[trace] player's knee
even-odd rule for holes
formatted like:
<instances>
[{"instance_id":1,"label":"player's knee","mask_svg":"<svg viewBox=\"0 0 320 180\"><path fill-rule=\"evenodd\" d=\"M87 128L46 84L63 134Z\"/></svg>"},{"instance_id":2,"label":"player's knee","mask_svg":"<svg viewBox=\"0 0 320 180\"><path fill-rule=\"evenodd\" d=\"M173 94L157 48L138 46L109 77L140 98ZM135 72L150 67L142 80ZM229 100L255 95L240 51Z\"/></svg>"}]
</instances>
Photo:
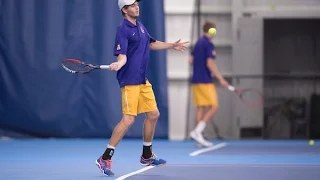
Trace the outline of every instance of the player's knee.
<instances>
[{"instance_id":1,"label":"player's knee","mask_svg":"<svg viewBox=\"0 0 320 180\"><path fill-rule=\"evenodd\" d=\"M124 115L124 116L122 120L124 124L128 127L132 126L134 122L135 117L134 116Z\"/></svg>"},{"instance_id":2,"label":"player's knee","mask_svg":"<svg viewBox=\"0 0 320 180\"><path fill-rule=\"evenodd\" d=\"M209 110L213 112L216 112L218 109L219 108L218 105L211 105L210 107L209 105Z\"/></svg>"},{"instance_id":3,"label":"player's knee","mask_svg":"<svg viewBox=\"0 0 320 180\"><path fill-rule=\"evenodd\" d=\"M154 121L157 121L160 115L160 112L157 110L147 113L147 118Z\"/></svg>"}]
</instances>

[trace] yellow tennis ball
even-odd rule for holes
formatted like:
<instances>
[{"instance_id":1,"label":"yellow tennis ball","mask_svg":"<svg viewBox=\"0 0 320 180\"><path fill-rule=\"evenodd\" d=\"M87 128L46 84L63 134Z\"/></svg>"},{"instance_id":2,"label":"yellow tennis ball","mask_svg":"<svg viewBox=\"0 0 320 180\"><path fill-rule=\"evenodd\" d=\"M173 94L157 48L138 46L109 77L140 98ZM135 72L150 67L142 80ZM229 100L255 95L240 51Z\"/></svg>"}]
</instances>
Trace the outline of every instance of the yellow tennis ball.
<instances>
[{"instance_id":1,"label":"yellow tennis ball","mask_svg":"<svg viewBox=\"0 0 320 180\"><path fill-rule=\"evenodd\" d=\"M211 35L215 35L216 33L216 29L214 28L210 28L208 31L209 34Z\"/></svg>"},{"instance_id":2,"label":"yellow tennis ball","mask_svg":"<svg viewBox=\"0 0 320 180\"><path fill-rule=\"evenodd\" d=\"M310 146L313 146L314 144L314 140L310 140L309 143Z\"/></svg>"}]
</instances>

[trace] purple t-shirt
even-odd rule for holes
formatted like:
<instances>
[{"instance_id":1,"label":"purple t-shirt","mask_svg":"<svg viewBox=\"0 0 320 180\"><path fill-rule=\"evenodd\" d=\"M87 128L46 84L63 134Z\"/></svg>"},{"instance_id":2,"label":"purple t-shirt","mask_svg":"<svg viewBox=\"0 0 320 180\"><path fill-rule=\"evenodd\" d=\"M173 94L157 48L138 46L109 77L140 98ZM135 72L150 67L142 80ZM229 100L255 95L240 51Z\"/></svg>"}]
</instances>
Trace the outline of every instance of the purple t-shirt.
<instances>
[{"instance_id":1,"label":"purple t-shirt","mask_svg":"<svg viewBox=\"0 0 320 180\"><path fill-rule=\"evenodd\" d=\"M114 54L116 56L120 55L118 54L123 54L127 56L127 62L117 73L117 77L120 87L128 85L137 85L146 83L146 73L149 59L150 47L150 43L157 41L150 36L147 30L141 22L137 21L137 25L135 25L126 19L124 19L117 28L116 39L115 37Z\"/></svg>"},{"instance_id":2,"label":"purple t-shirt","mask_svg":"<svg viewBox=\"0 0 320 180\"><path fill-rule=\"evenodd\" d=\"M207 62L208 58L216 59L215 54L214 52L215 48L214 44L210 41L210 39L205 36L202 36L197 42L191 54L192 54L193 58L193 72L192 83L213 83L211 73L208 67L207 66Z\"/></svg>"}]
</instances>

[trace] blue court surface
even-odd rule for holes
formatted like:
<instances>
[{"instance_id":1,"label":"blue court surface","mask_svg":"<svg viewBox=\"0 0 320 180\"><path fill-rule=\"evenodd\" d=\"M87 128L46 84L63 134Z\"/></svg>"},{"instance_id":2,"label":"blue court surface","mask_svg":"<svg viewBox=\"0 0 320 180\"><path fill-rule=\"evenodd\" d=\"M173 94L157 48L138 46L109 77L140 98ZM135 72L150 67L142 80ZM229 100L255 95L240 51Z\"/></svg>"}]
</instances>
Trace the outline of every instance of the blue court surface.
<instances>
[{"instance_id":1,"label":"blue court surface","mask_svg":"<svg viewBox=\"0 0 320 180\"><path fill-rule=\"evenodd\" d=\"M103 176L95 164L95 160L102 154L108 141L100 139L66 139L60 140L52 139L50 140L0 140L0 179L7 180L15 179L24 180L41 180L45 179L50 180L73 180L130 179L137 180L150 179L161 180L186 179L209 180L209 179L220 180L320 180L320 142L315 142L315 146L309 146L308 141L304 140L300 141L260 141L256 140L248 141L241 140L237 141L213 141L216 145L211 148L199 148L191 141L176 141L156 140L153 144L153 149L157 156L166 159L168 162L166 166L158 167L141 167L139 163L139 159L142 152L142 140L124 140L120 143L115 152L112 169L116 175L112 177Z\"/></svg>"}]
</instances>

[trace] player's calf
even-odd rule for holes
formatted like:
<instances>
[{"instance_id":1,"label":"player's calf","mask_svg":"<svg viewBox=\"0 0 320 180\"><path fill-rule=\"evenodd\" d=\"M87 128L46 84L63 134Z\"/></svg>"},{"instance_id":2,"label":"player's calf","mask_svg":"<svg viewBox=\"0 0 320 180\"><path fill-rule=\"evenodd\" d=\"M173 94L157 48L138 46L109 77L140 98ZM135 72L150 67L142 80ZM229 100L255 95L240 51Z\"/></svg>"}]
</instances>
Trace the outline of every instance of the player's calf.
<instances>
[{"instance_id":1,"label":"player's calf","mask_svg":"<svg viewBox=\"0 0 320 180\"><path fill-rule=\"evenodd\" d=\"M208 109L204 115L203 119L202 120L206 123L207 123L212 120L213 116L214 116L218 109L218 106L214 105L210 105L209 107L208 105Z\"/></svg>"},{"instance_id":2,"label":"player's calf","mask_svg":"<svg viewBox=\"0 0 320 180\"><path fill-rule=\"evenodd\" d=\"M154 111L146 113L146 118L144 122L144 142L152 142L155 130L155 127L158 119L160 115L159 111L158 110L154 110Z\"/></svg>"},{"instance_id":3,"label":"player's calf","mask_svg":"<svg viewBox=\"0 0 320 180\"><path fill-rule=\"evenodd\" d=\"M112 135L110 139L109 145L116 147L123 137L128 130L133 124L135 120L134 116L124 115L122 119L117 125L114 129Z\"/></svg>"},{"instance_id":4,"label":"player's calf","mask_svg":"<svg viewBox=\"0 0 320 180\"><path fill-rule=\"evenodd\" d=\"M103 155L96 160L96 164L103 174L107 176L113 176L114 174L111 170L111 166L112 162L111 160L115 150L115 148L121 140L127 131L132 125L134 122L134 116L126 115L124 115L124 116L114 129L108 145Z\"/></svg>"}]
</instances>

